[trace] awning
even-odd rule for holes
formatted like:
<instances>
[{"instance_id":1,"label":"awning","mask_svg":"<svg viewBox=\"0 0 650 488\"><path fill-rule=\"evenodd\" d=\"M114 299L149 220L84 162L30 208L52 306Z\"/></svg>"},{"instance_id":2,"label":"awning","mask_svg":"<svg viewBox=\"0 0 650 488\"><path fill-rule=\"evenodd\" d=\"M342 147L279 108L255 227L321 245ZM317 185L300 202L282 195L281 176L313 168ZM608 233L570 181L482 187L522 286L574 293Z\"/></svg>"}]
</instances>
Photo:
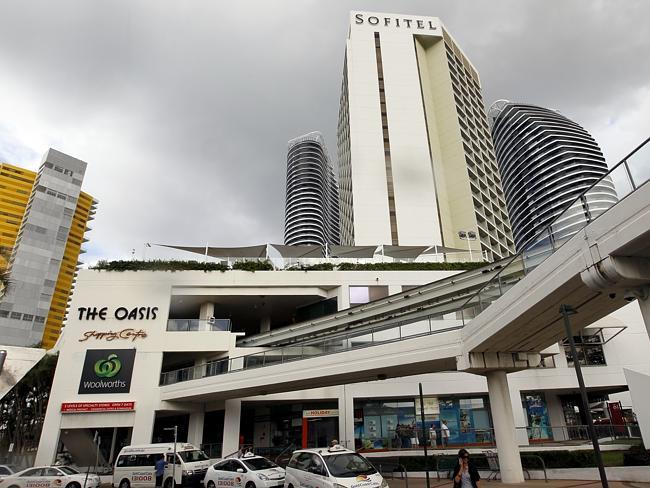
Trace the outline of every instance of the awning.
<instances>
[{"instance_id":1,"label":"awning","mask_svg":"<svg viewBox=\"0 0 650 488\"><path fill-rule=\"evenodd\" d=\"M283 258L323 258L324 254L322 246L314 245L288 245L270 244L269 246L278 251Z\"/></svg>"},{"instance_id":2,"label":"awning","mask_svg":"<svg viewBox=\"0 0 650 488\"><path fill-rule=\"evenodd\" d=\"M207 247L207 255L211 257L220 258L259 258L266 257L267 245L262 245L243 247ZM203 255L206 255L206 247L190 246L181 246L158 244L154 245L170 248L191 252Z\"/></svg>"},{"instance_id":3,"label":"awning","mask_svg":"<svg viewBox=\"0 0 650 488\"><path fill-rule=\"evenodd\" d=\"M414 259L416 258L427 249L430 247L428 246L403 246L383 245L383 255L395 258L410 258Z\"/></svg>"},{"instance_id":4,"label":"awning","mask_svg":"<svg viewBox=\"0 0 650 488\"><path fill-rule=\"evenodd\" d=\"M372 258L376 251L378 246L345 246L333 245L329 247L329 254L331 257L344 258Z\"/></svg>"},{"instance_id":5,"label":"awning","mask_svg":"<svg viewBox=\"0 0 650 488\"><path fill-rule=\"evenodd\" d=\"M463 252L467 252L467 249L461 249L448 247L440 245L433 245L421 254L433 254L448 253Z\"/></svg>"}]
</instances>

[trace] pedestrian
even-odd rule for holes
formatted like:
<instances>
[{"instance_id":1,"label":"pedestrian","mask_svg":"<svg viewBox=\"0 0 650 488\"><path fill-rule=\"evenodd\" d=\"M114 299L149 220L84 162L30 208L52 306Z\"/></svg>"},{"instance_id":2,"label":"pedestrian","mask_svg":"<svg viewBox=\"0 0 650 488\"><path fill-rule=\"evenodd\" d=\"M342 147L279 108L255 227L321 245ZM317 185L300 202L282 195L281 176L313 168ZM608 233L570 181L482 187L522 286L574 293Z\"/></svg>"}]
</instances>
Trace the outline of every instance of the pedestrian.
<instances>
[{"instance_id":1,"label":"pedestrian","mask_svg":"<svg viewBox=\"0 0 650 488\"><path fill-rule=\"evenodd\" d=\"M437 448L437 434L436 429L434 424L432 424L429 430L430 445L434 448Z\"/></svg>"},{"instance_id":2,"label":"pedestrian","mask_svg":"<svg viewBox=\"0 0 650 488\"><path fill-rule=\"evenodd\" d=\"M476 467L469 459L469 452L465 449L460 449L458 453L458 461L453 473L454 488L480 488L480 476Z\"/></svg>"},{"instance_id":3,"label":"pedestrian","mask_svg":"<svg viewBox=\"0 0 650 488\"><path fill-rule=\"evenodd\" d=\"M441 435L442 447L444 448L448 447L448 444L450 433L449 427L447 425L447 421L443 419L441 427Z\"/></svg>"},{"instance_id":4,"label":"pedestrian","mask_svg":"<svg viewBox=\"0 0 650 488\"><path fill-rule=\"evenodd\" d=\"M164 472L166 465L165 457L164 454L160 454L155 464L156 487L162 487L163 483Z\"/></svg>"}]
</instances>

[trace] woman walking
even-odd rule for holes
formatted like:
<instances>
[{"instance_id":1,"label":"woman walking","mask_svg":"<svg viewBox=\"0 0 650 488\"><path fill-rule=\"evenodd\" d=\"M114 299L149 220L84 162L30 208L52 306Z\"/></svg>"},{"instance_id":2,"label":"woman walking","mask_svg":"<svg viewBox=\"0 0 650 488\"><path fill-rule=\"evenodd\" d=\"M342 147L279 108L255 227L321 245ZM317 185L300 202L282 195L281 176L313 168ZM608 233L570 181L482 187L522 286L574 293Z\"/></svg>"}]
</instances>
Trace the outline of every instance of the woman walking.
<instances>
[{"instance_id":1,"label":"woman walking","mask_svg":"<svg viewBox=\"0 0 650 488\"><path fill-rule=\"evenodd\" d=\"M458 462L454 470L453 478L454 484L454 488L480 488L480 476L477 469L474 464L469 461L469 452L465 449L460 449L458 453Z\"/></svg>"}]
</instances>

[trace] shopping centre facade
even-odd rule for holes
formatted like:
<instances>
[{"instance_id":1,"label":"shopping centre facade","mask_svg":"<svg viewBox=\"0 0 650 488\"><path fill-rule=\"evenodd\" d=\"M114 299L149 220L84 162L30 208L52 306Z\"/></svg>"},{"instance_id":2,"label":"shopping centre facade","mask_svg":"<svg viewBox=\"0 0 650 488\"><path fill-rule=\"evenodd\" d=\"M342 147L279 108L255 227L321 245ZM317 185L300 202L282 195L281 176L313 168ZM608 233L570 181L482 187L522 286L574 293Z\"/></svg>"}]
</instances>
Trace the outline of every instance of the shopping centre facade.
<instances>
[{"instance_id":1,"label":"shopping centre facade","mask_svg":"<svg viewBox=\"0 0 650 488\"><path fill-rule=\"evenodd\" d=\"M253 396L238 398L193 394L195 371L224 374L228 371L211 371L229 357L231 367L241 357L267 348L255 346L250 337L300 327L328 314L350 315L368 303L455 275L458 271L165 271L115 271L81 270L71 305L68 322L59 345L60 355L36 461L43 465L62 458L81 466L94 461L93 436L100 433L100 464L110 466L121 446L169 440L171 425L179 427L179 439L204 446L214 458L228 454L247 443L274 457L289 445L311 447L337 440L351 448L384 449L413 449L421 439L416 430L421 427L418 382L423 386L426 431L433 426L441 446L441 422L445 420L450 432L449 445L492 445L494 434L485 377L452 371L413 376L405 360L403 377L271 394L261 389ZM632 303L583 330L578 346L591 402L615 425L631 420L630 404L623 367L650 374L649 339L637 303ZM565 440L573 434L568 427L584 424L580 417L576 376L561 343L544 350L541 367L509 374L508 381L520 446L544 440ZM163 400L164 389L182 382L185 389L184 401ZM608 399L622 404L603 404Z\"/></svg>"}]
</instances>

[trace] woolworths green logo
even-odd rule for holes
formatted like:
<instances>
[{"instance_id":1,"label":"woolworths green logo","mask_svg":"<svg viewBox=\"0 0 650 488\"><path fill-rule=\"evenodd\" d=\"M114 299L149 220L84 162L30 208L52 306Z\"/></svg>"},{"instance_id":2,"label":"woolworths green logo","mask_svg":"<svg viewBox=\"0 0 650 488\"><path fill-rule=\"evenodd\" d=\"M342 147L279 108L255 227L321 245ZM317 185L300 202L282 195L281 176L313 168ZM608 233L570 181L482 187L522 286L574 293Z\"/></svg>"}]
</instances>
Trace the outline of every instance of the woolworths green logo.
<instances>
[{"instance_id":1,"label":"woolworths green logo","mask_svg":"<svg viewBox=\"0 0 650 488\"><path fill-rule=\"evenodd\" d=\"M94 363L94 371L96 375L101 378L111 378L117 375L121 369L122 365L121 362L116 354L111 354L105 359L101 359Z\"/></svg>"}]
</instances>

